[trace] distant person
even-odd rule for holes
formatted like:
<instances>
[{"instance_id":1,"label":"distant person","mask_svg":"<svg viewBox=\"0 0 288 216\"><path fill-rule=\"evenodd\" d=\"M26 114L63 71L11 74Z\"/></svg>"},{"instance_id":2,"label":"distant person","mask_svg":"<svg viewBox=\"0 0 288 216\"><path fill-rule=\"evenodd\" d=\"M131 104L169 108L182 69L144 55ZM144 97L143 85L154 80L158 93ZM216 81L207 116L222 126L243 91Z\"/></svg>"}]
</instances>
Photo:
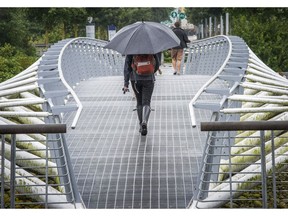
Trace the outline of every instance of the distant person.
<instances>
[{"instance_id":1,"label":"distant person","mask_svg":"<svg viewBox=\"0 0 288 216\"><path fill-rule=\"evenodd\" d=\"M137 102L136 106L137 110L138 118L140 126L139 132L144 136L146 136L148 132L147 126L149 117L151 110L150 106L152 95L154 88L155 77L154 73L159 69L159 60L157 54L153 55L148 55L142 54L144 55L127 55L125 59L124 70L124 84L123 91L124 95L129 89L129 80L130 80L132 88L135 94Z\"/></svg>"},{"instance_id":2,"label":"distant person","mask_svg":"<svg viewBox=\"0 0 288 216\"><path fill-rule=\"evenodd\" d=\"M174 71L174 73L172 74L176 75L176 74L180 75L180 71L181 63L183 56L184 52L184 48L187 48L187 43L191 42L190 41L188 38L187 34L185 32L181 27L180 29L180 23L181 22L177 21L174 23L175 29L174 27L173 31L177 36L180 40L180 45L171 49L172 64Z\"/></svg>"}]
</instances>

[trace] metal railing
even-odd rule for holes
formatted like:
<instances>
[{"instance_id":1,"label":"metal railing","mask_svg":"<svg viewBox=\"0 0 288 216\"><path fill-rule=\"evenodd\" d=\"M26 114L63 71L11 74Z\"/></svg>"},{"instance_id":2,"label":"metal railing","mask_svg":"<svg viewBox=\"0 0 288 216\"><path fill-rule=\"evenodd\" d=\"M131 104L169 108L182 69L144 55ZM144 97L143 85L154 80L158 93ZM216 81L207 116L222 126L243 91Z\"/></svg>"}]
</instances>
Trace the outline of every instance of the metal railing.
<instances>
[{"instance_id":1,"label":"metal railing","mask_svg":"<svg viewBox=\"0 0 288 216\"><path fill-rule=\"evenodd\" d=\"M287 185L288 179L288 121L253 121L251 122L201 122L201 131L209 131L206 145L203 157L203 165L200 173L199 186L196 191L192 208L215 208L219 207L224 208L288 208L288 189Z\"/></svg>"},{"instance_id":2,"label":"metal railing","mask_svg":"<svg viewBox=\"0 0 288 216\"><path fill-rule=\"evenodd\" d=\"M66 133L66 124L37 124L33 125L0 125L1 147L1 199L0 197L1 208L85 208L78 191L74 180L73 171L70 162L67 146L63 137L63 133ZM50 135L49 139L46 134Z\"/></svg>"},{"instance_id":3,"label":"metal railing","mask_svg":"<svg viewBox=\"0 0 288 216\"><path fill-rule=\"evenodd\" d=\"M124 62L123 56L118 53L102 48L108 42L89 38L75 38L73 39L66 39L54 44L32 65L12 78L0 83L0 124L5 128L20 126L24 124L38 125L53 124L58 124L63 122L63 115L68 112L76 112L73 123L70 127L75 128L78 119L82 109L82 105L73 89L83 80L99 76L117 75L122 74ZM17 184L29 184L29 188L22 187L22 192L17 185L16 191L18 197L25 196L36 197L39 203L45 203L45 207L52 207L71 208L69 207L81 208L85 207L80 198L75 181L64 134L48 134L44 136L40 134L34 135L20 134L15 137L17 143L16 152L16 159L17 166L14 173ZM45 189L43 185L47 183L42 181L46 179L44 169L52 172L52 177L48 176L49 183L51 180L55 181ZM10 154L14 151L9 150L9 154L5 150L5 157L0 158L7 164L13 163L14 159L10 162ZM11 140L11 135L6 135L3 142L4 147L2 151L8 147ZM18 171L29 176L29 179L20 179L16 176ZM10 174L7 173L7 167L1 166L7 175L5 178L10 178ZM47 198L42 194L48 191L49 195ZM39 164L35 167L29 167L34 163ZM37 179L36 184L33 179ZM6 184L6 189L10 186ZM67 202L71 204L63 205ZM41 194L38 190L42 190Z\"/></svg>"},{"instance_id":4,"label":"metal railing","mask_svg":"<svg viewBox=\"0 0 288 216\"><path fill-rule=\"evenodd\" d=\"M89 38L75 38L73 39L67 39L60 41L49 48L42 57L41 61L39 62L38 77L37 82L40 88L44 98L48 101L52 114L57 115L67 112L76 111L74 119L71 127L75 128L82 110L82 104L75 92L74 89L81 81L94 77L101 76L119 75L123 73L124 61L122 55L109 49L104 49L103 46L108 42ZM74 103L65 104L70 97L73 98Z\"/></svg>"},{"instance_id":5,"label":"metal railing","mask_svg":"<svg viewBox=\"0 0 288 216\"><path fill-rule=\"evenodd\" d=\"M201 178L199 182L199 191L195 192L190 208L202 208L227 207L225 203L229 202L228 207L248 207L249 199L238 196L243 193L247 196L259 196L259 190L262 195L260 205L256 197L253 204L258 203L255 207L287 207L287 200L272 205L266 202L266 192L261 192L262 189L248 188L244 186L262 183L260 178L264 175L260 169L265 166L262 170L269 173L268 179L270 184L270 168L274 167L279 174L272 176L271 178L285 178L281 169L286 167L286 154L279 153L277 149L270 151L266 159L273 157L277 154L279 158L272 160L275 165L261 163L261 156L266 152L254 152L260 150L259 143L262 137L272 133L274 137L269 139L282 142L287 138L276 128L268 128L274 131L268 133L258 132L252 133L246 123L257 124L262 121L270 125L274 120L281 124L288 120L288 109L287 104L288 93L287 88L288 80L268 67L255 55L241 38L233 36L218 36L213 38L192 42L187 57L187 73L194 74L209 75L207 83L200 88L189 104L192 127L198 126L196 119L195 108L211 110L211 123L223 125L227 122L234 122L238 126L242 124L246 125L241 134L237 134L237 127L232 128L234 132L230 132L231 128L218 132L210 132L207 137L206 146L203 158L204 167L201 171ZM240 151L246 147L236 147L241 140L240 145L255 145L240 155ZM246 170L248 162L250 168L258 166L254 174ZM259 180L250 184L250 177ZM286 144L278 150L281 152L286 148ZM271 198L277 199L281 196L278 190L278 195ZM281 190L286 191L285 185ZM263 176L263 181L268 178ZM252 191L256 193L251 195Z\"/></svg>"},{"instance_id":6,"label":"metal railing","mask_svg":"<svg viewBox=\"0 0 288 216\"><path fill-rule=\"evenodd\" d=\"M262 63L241 38L234 36L218 36L211 38L192 42L187 50L186 63L184 74L197 74L213 76L196 94L189 104L192 126L197 126L194 109L199 108L211 110L211 122L264 120L268 121L283 121L288 120L287 107L287 101L288 92L286 88L288 81ZM72 111L77 111L71 128L75 128L82 109L82 105L74 91L78 83L91 77L122 74L124 61L123 57L118 53L102 48L108 42L87 38L76 38L61 41L51 46L39 60L22 72L11 79L0 84L0 125L14 125L10 118L16 119L17 124L29 123L38 124L61 123L63 114ZM68 153L66 149L65 138L64 134L48 134L46 138L51 155L46 156L45 162L50 164L49 158L55 162L51 168L56 167L64 185L57 185L61 188L65 188L66 195L70 194L70 189L77 188L76 184L69 189L64 187L74 181ZM32 137L35 143L40 146L31 151L42 154L47 150L39 144L39 140L44 140L42 135L40 139ZM15 150L20 154L31 153L26 151L24 147L31 144L22 144L21 140L30 140L26 138L18 140L16 135L16 143L21 144L21 148ZM209 153L209 160L215 160L216 167L220 164L218 156L219 152ZM35 174L34 169L23 162L23 172L33 171L31 176ZM216 177L210 174L205 176L205 182L215 181ZM209 135L207 139L207 146L209 146L213 137ZM198 199L207 199L209 194L205 194ZM222 146L217 140L215 146ZM36 174L43 181L41 174ZM39 186L29 187L34 190ZM34 161L33 157L26 161ZM42 171L39 167L35 171ZM232 190L228 191L232 196ZM245 136L246 140L251 139ZM281 136L277 134L277 138Z\"/></svg>"},{"instance_id":7,"label":"metal railing","mask_svg":"<svg viewBox=\"0 0 288 216\"><path fill-rule=\"evenodd\" d=\"M202 108L210 110L213 112L217 112L221 109L227 106L227 96L237 93L238 94L242 92L242 91L239 85L244 78L244 75L247 67L249 56L249 52L248 47L244 41L240 38L235 36L218 36L211 38L202 40L191 43L189 48L189 52L187 56L185 71L186 74L190 74L212 75L204 85L197 92L189 104L192 127L196 127L197 123L194 108ZM240 106L236 103L230 105L233 107ZM210 101L207 100L207 95L210 99ZM201 97L206 99L201 101Z\"/></svg>"}]
</instances>

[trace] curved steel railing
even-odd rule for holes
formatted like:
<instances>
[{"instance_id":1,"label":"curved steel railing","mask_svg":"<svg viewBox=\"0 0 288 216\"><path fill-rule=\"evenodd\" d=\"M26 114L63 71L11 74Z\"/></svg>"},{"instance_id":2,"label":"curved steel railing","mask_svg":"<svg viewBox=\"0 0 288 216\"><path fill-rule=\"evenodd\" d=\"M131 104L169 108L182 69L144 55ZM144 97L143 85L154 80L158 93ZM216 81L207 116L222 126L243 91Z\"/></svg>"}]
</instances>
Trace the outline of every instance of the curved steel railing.
<instances>
[{"instance_id":1,"label":"curved steel railing","mask_svg":"<svg viewBox=\"0 0 288 216\"><path fill-rule=\"evenodd\" d=\"M195 74L210 75L207 83L200 88L189 104L192 126L196 127L197 123L195 115L195 108L207 109L212 111L212 121L234 121L245 120L249 121L257 119L252 113L259 114L261 120L280 119L287 120L287 104L286 100L288 95L287 87L288 81L266 66L249 48L241 38L234 36L218 36L211 38L192 42L187 50L185 74ZM83 106L74 91L78 83L91 77L122 74L124 62L123 56L118 53L102 48L108 42L89 38L76 38L61 41L51 46L38 61L15 77L0 84L0 108L0 124L14 124L8 117L18 118L20 122L36 124L55 123L61 123L63 113L76 111L72 126L75 128ZM215 142L208 138L203 157L203 166L199 179L199 193L206 193L203 203L207 197L207 189L216 182L219 174L223 174L219 170L221 159L226 158L228 153L222 154L222 144L217 139L221 135L213 133L211 137L217 137ZM65 138L57 136L60 141L65 147ZM210 101L201 101L202 97L207 96ZM65 173L69 166L59 172ZM272 112L268 115L261 114L262 112ZM262 103L264 107L258 103L260 98ZM73 180L73 175L67 179ZM245 104L242 106L242 102L249 102ZM15 98L16 94L20 98ZM281 115L277 116L280 111ZM61 163L57 165L61 167Z\"/></svg>"},{"instance_id":2,"label":"curved steel railing","mask_svg":"<svg viewBox=\"0 0 288 216\"><path fill-rule=\"evenodd\" d=\"M44 97L48 100L53 114L60 114L65 112L76 111L76 113L71 127L75 128L76 125L82 110L82 106L81 102L73 89L75 88L80 81L93 77L98 76L117 75L123 72L123 58L119 53L111 51L112 50L103 49L103 46L108 42L89 38L76 38L74 39L66 39L52 46L47 51L42 58L39 66L41 70L39 74L40 78L38 81L39 86L43 93ZM66 105L67 99L72 96L75 104ZM57 88L57 92L53 91ZM57 58L54 59L55 54Z\"/></svg>"},{"instance_id":3,"label":"curved steel railing","mask_svg":"<svg viewBox=\"0 0 288 216\"><path fill-rule=\"evenodd\" d=\"M196 127L196 120L195 115L194 108L193 106L200 96L211 83L215 81L215 79L217 79L219 74L222 73L223 70L230 58L232 51L232 47L231 40L226 36L220 36L223 37L223 40L228 43L228 52L227 56L219 70L200 88L189 104L189 108L192 126L192 127ZM197 41L197 45L192 44L194 45L190 48L193 49L192 47L204 45L205 47L205 42L208 42L212 39L205 39L205 40L198 42ZM193 64L193 60L192 63L190 64ZM213 73L212 70L211 73ZM218 38L220 37L215 37ZM202 63L197 63L200 64ZM196 52L195 50L194 52ZM200 53L199 54L200 56Z\"/></svg>"},{"instance_id":4,"label":"curved steel railing","mask_svg":"<svg viewBox=\"0 0 288 216\"><path fill-rule=\"evenodd\" d=\"M281 130L264 133L263 131L241 131L231 128L233 132L225 131L209 131L204 150L198 185L190 204L189 208L210 208L223 207L227 202L229 207L233 207L237 202L247 202L248 198L236 199L244 192L251 193L258 193L256 200L260 202L263 207L267 207L267 179L272 177L274 186L272 199L278 200L276 185L280 184L277 180L277 176L283 172L283 167L287 167L287 156L288 146L287 132ZM211 122L225 122L237 125L243 121L248 122L260 121L264 122L287 121L288 117L287 99L288 95L287 87L288 83L287 79L271 69L258 58L241 38L227 35L226 39L229 43L229 52L214 49L217 52L226 54L226 60L214 58L210 59L198 57L199 62L193 60L187 64L209 65L216 61L222 63L221 67L210 71L212 76L202 88L201 87L189 104L192 126L197 126L194 108L199 108L211 110ZM188 65L187 68L191 70L191 74L198 72L195 66ZM202 54L198 52L193 45L190 52L197 56ZM196 41L195 44L209 44L209 38L204 41ZM209 101L201 102L201 96L205 96ZM262 191L254 187L262 183ZM199 74L207 74L206 70ZM273 207L277 208L276 200Z\"/></svg>"},{"instance_id":5,"label":"curved steel railing","mask_svg":"<svg viewBox=\"0 0 288 216\"><path fill-rule=\"evenodd\" d=\"M12 78L4 82L0 83L0 124L4 126L7 125L15 125L30 124L34 125L53 124L61 124L64 112L76 111L72 127L75 127L83 106L74 91L77 84L83 80L96 76L115 75L122 73L124 60L121 54L102 48L108 42L86 38L76 38L63 40L51 46L44 55L28 68ZM3 136L4 131L0 132L2 142L1 147L1 179L5 179L5 186L10 174L10 164L16 162L16 168L14 173L17 184L15 187L19 197L25 195L31 198L36 197L36 201L47 208L85 208L85 207L78 191L70 160L65 137L63 134L49 134L45 135L39 134L25 134L17 135L14 148L10 149L9 144L9 136ZM1 207L4 206L4 187L1 187ZM52 178L55 182L53 187L48 183ZM11 151L15 158L10 157ZM28 171L33 170L33 173ZM69 98L69 105L67 102ZM43 174L45 177L43 181Z\"/></svg>"},{"instance_id":6,"label":"curved steel railing","mask_svg":"<svg viewBox=\"0 0 288 216\"><path fill-rule=\"evenodd\" d=\"M198 106L197 105L197 101L201 95L208 92L214 94L218 94L222 99L222 103L226 102L225 101L225 97L227 97L227 93L230 94L238 87L248 63L248 49L244 41L238 37L232 36L217 36L213 38L197 41L190 46L190 50L191 56L199 56L194 58L194 60L189 61L189 54L188 56L188 64L187 69L191 68L190 74L194 74L199 73L196 66L194 70L189 64L207 65L208 70L200 72L200 74L208 74L213 75L198 91L189 104L189 108L190 112L192 127L196 127L196 120L194 108ZM214 53L215 58L204 58L200 55L206 50L209 45ZM209 89L210 86L215 83L216 80L223 80L227 83L227 79L231 83L225 84L217 89ZM223 104L205 104L201 105L198 105L204 108L213 110L221 108ZM226 46L226 50L218 48L222 46L222 47ZM247 50L242 52L244 46ZM238 54L240 49L242 53ZM225 89L228 90L224 93L223 93ZM198 62L194 62L198 58ZM217 57L218 54L221 58ZM202 46L202 52L200 51ZM210 68L209 65L213 65ZM232 72L227 72L230 70Z\"/></svg>"}]
</instances>

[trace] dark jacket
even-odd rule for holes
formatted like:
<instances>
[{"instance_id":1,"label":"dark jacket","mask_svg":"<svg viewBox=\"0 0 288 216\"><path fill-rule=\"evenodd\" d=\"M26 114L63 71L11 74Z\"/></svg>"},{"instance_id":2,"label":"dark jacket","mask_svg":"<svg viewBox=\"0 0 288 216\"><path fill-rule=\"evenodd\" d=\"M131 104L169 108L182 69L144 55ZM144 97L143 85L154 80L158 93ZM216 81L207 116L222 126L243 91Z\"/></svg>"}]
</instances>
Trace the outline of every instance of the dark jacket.
<instances>
[{"instance_id":1,"label":"dark jacket","mask_svg":"<svg viewBox=\"0 0 288 216\"><path fill-rule=\"evenodd\" d=\"M174 49L180 49L187 48L187 43L188 43L191 41L189 40L187 35L183 29L178 27L179 28L174 28L173 31L177 36L180 40L180 46L174 47Z\"/></svg>"},{"instance_id":2,"label":"dark jacket","mask_svg":"<svg viewBox=\"0 0 288 216\"><path fill-rule=\"evenodd\" d=\"M131 66L133 57L133 55L127 55L125 59L124 70L124 86L128 87L129 83L129 80L133 81L142 80L151 80L155 81L155 77L154 74L153 74L146 76L141 76L135 73L132 68ZM158 55L153 55L156 61L154 72L156 72L159 68L159 62L160 62L157 56Z\"/></svg>"}]
</instances>

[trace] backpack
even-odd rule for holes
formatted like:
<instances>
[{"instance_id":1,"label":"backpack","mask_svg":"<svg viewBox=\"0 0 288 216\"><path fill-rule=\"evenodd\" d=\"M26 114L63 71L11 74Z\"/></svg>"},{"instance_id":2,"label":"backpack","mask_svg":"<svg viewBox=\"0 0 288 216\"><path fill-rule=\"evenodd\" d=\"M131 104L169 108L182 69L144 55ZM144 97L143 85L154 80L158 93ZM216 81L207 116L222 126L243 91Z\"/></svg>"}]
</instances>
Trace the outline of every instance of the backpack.
<instances>
[{"instance_id":1,"label":"backpack","mask_svg":"<svg viewBox=\"0 0 288 216\"><path fill-rule=\"evenodd\" d=\"M150 75L154 73L155 69L155 64L156 64L154 56L151 54L139 54L133 56L132 64L131 66L134 71L139 75Z\"/></svg>"}]
</instances>

